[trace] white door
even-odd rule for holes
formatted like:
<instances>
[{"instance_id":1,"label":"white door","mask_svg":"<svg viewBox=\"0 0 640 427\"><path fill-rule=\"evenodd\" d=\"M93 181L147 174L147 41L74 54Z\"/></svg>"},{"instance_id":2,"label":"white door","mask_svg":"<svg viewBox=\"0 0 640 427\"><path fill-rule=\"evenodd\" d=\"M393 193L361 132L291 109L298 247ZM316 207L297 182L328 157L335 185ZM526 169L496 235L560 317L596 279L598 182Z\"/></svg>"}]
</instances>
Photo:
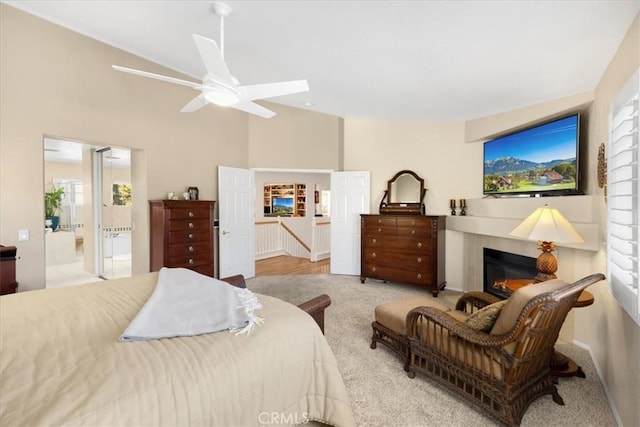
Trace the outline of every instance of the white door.
<instances>
[{"instance_id":1,"label":"white door","mask_svg":"<svg viewBox=\"0 0 640 427\"><path fill-rule=\"evenodd\" d=\"M252 170L218 166L218 192L219 232L218 238L219 246L219 277L223 278L241 273L247 279L255 276L255 244L254 207L255 203L254 188L254 174Z\"/></svg>"},{"instance_id":2,"label":"white door","mask_svg":"<svg viewBox=\"0 0 640 427\"><path fill-rule=\"evenodd\" d=\"M351 171L349 172L332 172L330 185L331 191L331 200L330 204L331 214L331 247L330 270L332 274L360 275L360 250L361 246L360 235L361 226L360 213L370 213L370 171Z\"/></svg>"}]
</instances>

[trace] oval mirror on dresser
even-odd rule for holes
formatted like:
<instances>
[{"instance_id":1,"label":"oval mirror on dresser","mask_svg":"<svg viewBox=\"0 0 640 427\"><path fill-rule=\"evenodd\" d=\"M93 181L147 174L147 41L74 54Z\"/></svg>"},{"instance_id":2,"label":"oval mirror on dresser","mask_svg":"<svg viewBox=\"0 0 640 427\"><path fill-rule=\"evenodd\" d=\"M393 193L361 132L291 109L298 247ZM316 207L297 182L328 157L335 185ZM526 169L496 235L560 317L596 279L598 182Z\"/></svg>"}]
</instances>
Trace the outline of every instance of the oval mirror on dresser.
<instances>
[{"instance_id":1,"label":"oval mirror on dresser","mask_svg":"<svg viewBox=\"0 0 640 427\"><path fill-rule=\"evenodd\" d=\"M424 180L414 172L410 170L402 170L396 174L388 181L387 188L380 204L380 214L398 214L421 215L425 214L425 209L423 201L426 191L424 187Z\"/></svg>"}]
</instances>

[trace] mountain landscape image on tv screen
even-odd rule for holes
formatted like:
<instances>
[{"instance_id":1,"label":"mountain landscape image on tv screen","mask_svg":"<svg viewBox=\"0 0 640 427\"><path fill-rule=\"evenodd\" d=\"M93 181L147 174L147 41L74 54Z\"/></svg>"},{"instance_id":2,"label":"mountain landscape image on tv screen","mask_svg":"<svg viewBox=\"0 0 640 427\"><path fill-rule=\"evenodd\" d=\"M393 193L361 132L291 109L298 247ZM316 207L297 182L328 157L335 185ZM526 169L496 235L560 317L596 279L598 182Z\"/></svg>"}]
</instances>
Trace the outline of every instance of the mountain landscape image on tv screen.
<instances>
[{"instance_id":1,"label":"mountain landscape image on tv screen","mask_svg":"<svg viewBox=\"0 0 640 427\"><path fill-rule=\"evenodd\" d=\"M551 192L573 191L578 189L578 166L577 162L578 150L579 115L574 115L489 141L484 144L484 194L546 193Z\"/></svg>"}]
</instances>

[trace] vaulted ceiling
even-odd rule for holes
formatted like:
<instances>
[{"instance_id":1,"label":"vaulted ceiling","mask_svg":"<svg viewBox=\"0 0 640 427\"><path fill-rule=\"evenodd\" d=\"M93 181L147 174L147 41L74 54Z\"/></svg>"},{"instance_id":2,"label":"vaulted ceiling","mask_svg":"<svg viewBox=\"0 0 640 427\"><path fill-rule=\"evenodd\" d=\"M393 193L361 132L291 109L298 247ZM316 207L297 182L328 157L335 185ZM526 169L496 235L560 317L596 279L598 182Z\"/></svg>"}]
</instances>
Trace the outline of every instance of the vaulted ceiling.
<instances>
[{"instance_id":1,"label":"vaulted ceiling","mask_svg":"<svg viewBox=\"0 0 640 427\"><path fill-rule=\"evenodd\" d=\"M406 120L468 120L594 89L640 8L640 1L592 0L554 1L491 1L477 0L435 1L227 1L234 11L225 21L225 59L232 73L243 85L307 78L310 92L276 98L271 101L343 117ZM97 1L2 1L8 4L200 80L205 72L191 34L197 34L220 41L220 23L209 1ZM169 83L157 81L158 91Z\"/></svg>"}]
</instances>

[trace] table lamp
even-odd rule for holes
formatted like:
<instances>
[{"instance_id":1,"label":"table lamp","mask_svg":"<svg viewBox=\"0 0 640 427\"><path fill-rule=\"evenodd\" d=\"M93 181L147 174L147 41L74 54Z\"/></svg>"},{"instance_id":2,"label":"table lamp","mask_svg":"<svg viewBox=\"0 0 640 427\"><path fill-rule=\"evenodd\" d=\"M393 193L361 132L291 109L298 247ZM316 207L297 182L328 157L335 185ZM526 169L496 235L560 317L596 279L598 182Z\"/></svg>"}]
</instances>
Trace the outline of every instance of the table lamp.
<instances>
[{"instance_id":1,"label":"table lamp","mask_svg":"<svg viewBox=\"0 0 640 427\"><path fill-rule=\"evenodd\" d=\"M538 257L536 261L536 267L538 271L535 281L540 282L557 278L555 274L557 270L557 260L551 252L555 250L555 243L584 243L583 239L566 218L556 209L553 208L546 205L538 208L511 232L509 234L516 237L538 241L538 247L542 252Z\"/></svg>"}]
</instances>

